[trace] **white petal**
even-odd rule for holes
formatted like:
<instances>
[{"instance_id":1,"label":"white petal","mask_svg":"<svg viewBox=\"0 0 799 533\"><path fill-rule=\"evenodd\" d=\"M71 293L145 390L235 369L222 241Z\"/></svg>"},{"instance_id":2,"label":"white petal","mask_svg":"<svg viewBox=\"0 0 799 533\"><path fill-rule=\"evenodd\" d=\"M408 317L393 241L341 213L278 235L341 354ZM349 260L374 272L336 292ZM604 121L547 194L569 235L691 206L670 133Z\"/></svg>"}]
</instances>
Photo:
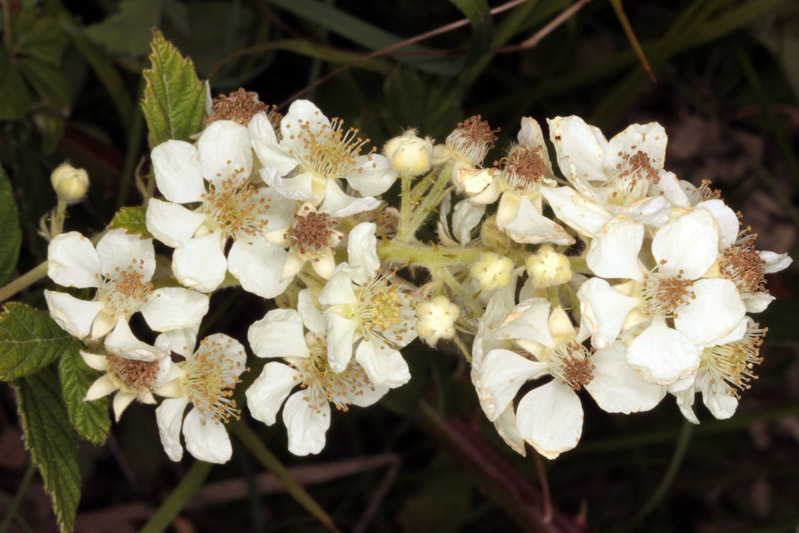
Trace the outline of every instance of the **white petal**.
<instances>
[{"instance_id":1,"label":"white petal","mask_svg":"<svg viewBox=\"0 0 799 533\"><path fill-rule=\"evenodd\" d=\"M112 402L112 406L116 422L118 423L123 413L130 404L135 400L137 396L131 393L123 393L121 391L115 395ZM144 402L142 403L153 403L155 402Z\"/></svg>"},{"instance_id":2,"label":"white petal","mask_svg":"<svg viewBox=\"0 0 799 533\"><path fill-rule=\"evenodd\" d=\"M645 198L632 204L624 210L624 213L631 218L647 226L659 228L669 222L671 216L672 206L666 198L660 196L651 198Z\"/></svg>"},{"instance_id":3,"label":"white petal","mask_svg":"<svg viewBox=\"0 0 799 533\"><path fill-rule=\"evenodd\" d=\"M260 320L254 323L248 330L248 341L255 355L268 358L293 356L298 357L309 357L309 351L304 338L303 325L302 320L298 312L292 309L275 309L270 311Z\"/></svg>"},{"instance_id":4,"label":"white petal","mask_svg":"<svg viewBox=\"0 0 799 533\"><path fill-rule=\"evenodd\" d=\"M359 156L356 161L357 168L348 174L345 178L351 187L364 196L377 196L386 192L398 178L398 173L389 162L385 156L378 154L371 154L367 156Z\"/></svg>"},{"instance_id":5,"label":"white petal","mask_svg":"<svg viewBox=\"0 0 799 533\"><path fill-rule=\"evenodd\" d=\"M516 413L518 429L524 440L528 442L542 455L553 460L561 453L574 448L579 441L582 432L583 412L579 398L569 387L555 380L532 390L523 397L518 406Z\"/></svg>"},{"instance_id":6,"label":"white petal","mask_svg":"<svg viewBox=\"0 0 799 533\"><path fill-rule=\"evenodd\" d=\"M545 346L554 347L555 345L549 330L548 322L550 306L550 302L542 298L535 298L518 304L503 320L502 325L497 329L496 336L501 339L516 340L522 339L536 342Z\"/></svg>"},{"instance_id":7,"label":"white petal","mask_svg":"<svg viewBox=\"0 0 799 533\"><path fill-rule=\"evenodd\" d=\"M192 211L178 204L151 198L148 202L146 214L146 226L149 232L158 240L171 247L175 248L185 245L194 234L198 228L207 218L204 214Z\"/></svg>"},{"instance_id":8,"label":"white petal","mask_svg":"<svg viewBox=\"0 0 799 533\"><path fill-rule=\"evenodd\" d=\"M331 217L338 218L349 216L363 212L377 209L380 205L382 201L370 196L361 198L357 198L344 193L336 182L328 179L323 203L320 207L320 211L330 214Z\"/></svg>"},{"instance_id":9,"label":"white petal","mask_svg":"<svg viewBox=\"0 0 799 533\"><path fill-rule=\"evenodd\" d=\"M558 117L547 120L550 128L550 138L556 151L558 162L562 172L570 181L599 180L605 181L606 177L603 165L607 146L607 142L601 142L601 134L594 128L585 123L580 117L572 116L568 117Z\"/></svg>"},{"instance_id":10,"label":"white petal","mask_svg":"<svg viewBox=\"0 0 799 533\"><path fill-rule=\"evenodd\" d=\"M509 405L506 409L494 422L494 427L509 447L521 455L526 457L525 443L516 425L516 417L513 405Z\"/></svg>"},{"instance_id":11,"label":"white petal","mask_svg":"<svg viewBox=\"0 0 799 533\"><path fill-rule=\"evenodd\" d=\"M109 366L108 362L108 358L104 355L93 354L82 350L79 351L85 363L92 369L104 372L108 370Z\"/></svg>"},{"instance_id":12,"label":"white petal","mask_svg":"<svg viewBox=\"0 0 799 533\"><path fill-rule=\"evenodd\" d=\"M333 371L339 373L345 370L350 361L352 356L354 337L358 324L357 319L349 319L332 312L325 313L328 326L328 335L327 339L328 351L328 361Z\"/></svg>"},{"instance_id":13,"label":"white petal","mask_svg":"<svg viewBox=\"0 0 799 533\"><path fill-rule=\"evenodd\" d=\"M585 387L602 410L611 413L630 413L647 411L655 407L663 398L667 392L665 387L644 380L627 362L625 346L622 342L617 341L607 349L595 351L590 360L596 367L593 372L593 379Z\"/></svg>"},{"instance_id":14,"label":"white petal","mask_svg":"<svg viewBox=\"0 0 799 533\"><path fill-rule=\"evenodd\" d=\"M336 264L334 254L330 249L324 251L321 255L311 262L311 265L313 269L318 275L324 279L330 279L330 278L335 270Z\"/></svg>"},{"instance_id":15,"label":"white petal","mask_svg":"<svg viewBox=\"0 0 799 533\"><path fill-rule=\"evenodd\" d=\"M326 320L322 313L316 306L310 290L304 289L298 293L298 299L297 310L302 318L302 320L306 327L320 338L325 338L327 329L327 325Z\"/></svg>"},{"instance_id":16,"label":"white petal","mask_svg":"<svg viewBox=\"0 0 799 533\"><path fill-rule=\"evenodd\" d=\"M644 236L644 226L640 223L622 216L614 219L604 226L603 232L592 239L586 257L588 266L596 275L606 278L619 278L632 279L640 281L644 278L637 260Z\"/></svg>"},{"instance_id":17,"label":"white petal","mask_svg":"<svg viewBox=\"0 0 799 533\"><path fill-rule=\"evenodd\" d=\"M353 289L353 278L356 273L355 269L351 267L346 263L341 263L336 268L333 274L327 282L319 296L319 302L324 306L347 305L357 305L358 301Z\"/></svg>"},{"instance_id":18,"label":"white petal","mask_svg":"<svg viewBox=\"0 0 799 533\"><path fill-rule=\"evenodd\" d=\"M66 293L45 290L44 294L51 316L61 328L80 339L84 338L91 332L92 324L97 316L103 308L102 302L80 300Z\"/></svg>"},{"instance_id":19,"label":"white petal","mask_svg":"<svg viewBox=\"0 0 799 533\"><path fill-rule=\"evenodd\" d=\"M714 279L699 279L690 288L696 297L690 300L688 304L679 306L675 311L674 325L676 329L682 333L695 344L699 346L706 346L725 336L739 324L746 311L744 304L733 282L725 279Z\"/></svg>"},{"instance_id":20,"label":"white petal","mask_svg":"<svg viewBox=\"0 0 799 533\"><path fill-rule=\"evenodd\" d=\"M691 204L689 200L674 173L667 171L660 171L657 183L650 185L650 191L656 191L670 202L673 206L681 208L690 208Z\"/></svg>"},{"instance_id":21,"label":"white petal","mask_svg":"<svg viewBox=\"0 0 799 533\"><path fill-rule=\"evenodd\" d=\"M353 275L353 280L361 284L374 277L376 272L380 267L380 261L376 253L377 240L375 235L376 229L376 224L371 223L362 223L358 225L350 232L348 244L348 264L359 271Z\"/></svg>"},{"instance_id":22,"label":"white petal","mask_svg":"<svg viewBox=\"0 0 799 533\"><path fill-rule=\"evenodd\" d=\"M730 393L724 385L711 377L710 374L706 374L698 381L698 386L702 392L703 402L713 415L716 418L721 420L731 418L734 414L738 405L738 399Z\"/></svg>"},{"instance_id":23,"label":"white petal","mask_svg":"<svg viewBox=\"0 0 799 533\"><path fill-rule=\"evenodd\" d=\"M739 228L739 220L735 212L720 199L712 199L698 203L695 207L698 209L705 209L711 214L716 223L719 237L719 248L722 250L734 244L737 240Z\"/></svg>"},{"instance_id":24,"label":"white petal","mask_svg":"<svg viewBox=\"0 0 799 533\"><path fill-rule=\"evenodd\" d=\"M300 128L302 124L310 133L316 133L330 126L330 122L326 116L322 113L316 105L307 100L295 100L290 106L288 111L281 121L281 131L283 142L286 142L292 138L300 136Z\"/></svg>"},{"instance_id":25,"label":"white petal","mask_svg":"<svg viewBox=\"0 0 799 533\"><path fill-rule=\"evenodd\" d=\"M48 276L61 286L84 288L91 287L100 287L103 280L97 276L101 273L101 266L99 257L90 240L77 232L68 232L56 236L48 246Z\"/></svg>"},{"instance_id":26,"label":"white petal","mask_svg":"<svg viewBox=\"0 0 799 533\"><path fill-rule=\"evenodd\" d=\"M92 384L86 392L83 401L92 401L106 396L118 390L118 387L114 381L110 374L104 374L92 383Z\"/></svg>"},{"instance_id":27,"label":"white petal","mask_svg":"<svg viewBox=\"0 0 799 533\"><path fill-rule=\"evenodd\" d=\"M173 254L172 271L180 283L189 288L205 292L212 291L218 287L224 279L227 268L227 261L222 250L224 238L220 233L210 233L198 238L193 238L184 246L176 249Z\"/></svg>"},{"instance_id":28,"label":"white petal","mask_svg":"<svg viewBox=\"0 0 799 533\"><path fill-rule=\"evenodd\" d=\"M262 168L259 172L262 180L269 186L285 197L291 199L299 201L313 201L314 197L312 187L313 177L311 173L304 173L291 178L281 178L276 168Z\"/></svg>"},{"instance_id":29,"label":"white petal","mask_svg":"<svg viewBox=\"0 0 799 533\"><path fill-rule=\"evenodd\" d=\"M776 299L776 298L767 293L761 292L752 295L744 295L743 298L747 313L759 313L765 310L772 301Z\"/></svg>"},{"instance_id":30,"label":"white petal","mask_svg":"<svg viewBox=\"0 0 799 533\"><path fill-rule=\"evenodd\" d=\"M153 361L159 356L164 354L157 351L155 347L141 341L134 336L128 324L125 320L119 319L113 330L105 339L105 347L112 353L123 356L129 359L148 361Z\"/></svg>"},{"instance_id":31,"label":"white petal","mask_svg":"<svg viewBox=\"0 0 799 533\"><path fill-rule=\"evenodd\" d=\"M183 433L185 438L187 451L195 458L207 462L221 464L225 463L232 457L232 446L225 425L213 419L202 416L197 408L193 408L186 416L183 426Z\"/></svg>"},{"instance_id":32,"label":"white petal","mask_svg":"<svg viewBox=\"0 0 799 533\"><path fill-rule=\"evenodd\" d=\"M467 200L464 200L455 205L452 217L453 234L463 246L471 241L471 232L477 225L481 221L486 209L485 206L473 204Z\"/></svg>"},{"instance_id":33,"label":"white petal","mask_svg":"<svg viewBox=\"0 0 799 533\"><path fill-rule=\"evenodd\" d=\"M768 274L778 272L787 268L793 261L791 257L789 257L787 253L779 254L769 251L760 251L759 253L760 257L765 263L764 273Z\"/></svg>"},{"instance_id":34,"label":"white petal","mask_svg":"<svg viewBox=\"0 0 799 533\"><path fill-rule=\"evenodd\" d=\"M206 192L198 151L192 144L182 141L168 140L155 147L152 151L151 156L155 178L158 189L168 201L179 203L188 203L200 201Z\"/></svg>"},{"instance_id":35,"label":"white petal","mask_svg":"<svg viewBox=\"0 0 799 533\"><path fill-rule=\"evenodd\" d=\"M144 281L150 281L155 270L155 254L152 239L142 239L136 234L127 234L123 229L113 229L108 231L97 244L97 253L100 259L102 272L109 277L118 269L123 270L130 268L135 261L135 271L141 273Z\"/></svg>"},{"instance_id":36,"label":"white petal","mask_svg":"<svg viewBox=\"0 0 799 533\"><path fill-rule=\"evenodd\" d=\"M170 330L158 336L163 339L167 341L167 348L171 351L183 355L185 358L194 353L199 326L188 328ZM156 346L159 346L159 342L157 339Z\"/></svg>"},{"instance_id":37,"label":"white petal","mask_svg":"<svg viewBox=\"0 0 799 533\"><path fill-rule=\"evenodd\" d=\"M613 289L605 280L598 278L592 278L583 282L577 293L581 303L582 322L587 325L592 333L592 345L597 349L603 349L609 347L620 333L626 317L631 310L639 306L638 299L625 296Z\"/></svg>"},{"instance_id":38,"label":"white petal","mask_svg":"<svg viewBox=\"0 0 799 533\"><path fill-rule=\"evenodd\" d=\"M690 388L674 393L677 403L682 415L690 422L694 424L698 424L700 423L692 408L695 400L695 391L694 387L690 387Z\"/></svg>"},{"instance_id":39,"label":"white petal","mask_svg":"<svg viewBox=\"0 0 799 533\"><path fill-rule=\"evenodd\" d=\"M354 405L361 407L367 407L373 405L378 401L390 390L389 387L375 385L366 380L362 382L357 382L353 384L353 389L343 396Z\"/></svg>"},{"instance_id":40,"label":"white petal","mask_svg":"<svg viewBox=\"0 0 799 533\"><path fill-rule=\"evenodd\" d=\"M365 370L371 382L378 386L386 386L390 388L395 388L405 384L410 380L410 374L408 366L399 351L376 339L363 339L356 349L355 358Z\"/></svg>"},{"instance_id":41,"label":"white petal","mask_svg":"<svg viewBox=\"0 0 799 533\"><path fill-rule=\"evenodd\" d=\"M285 152L278 144L274 130L265 112L260 112L251 118L247 126L250 134L251 145L261 163L265 167L272 167L276 169L280 175L286 175L298 165L298 161L293 157Z\"/></svg>"},{"instance_id":42,"label":"white petal","mask_svg":"<svg viewBox=\"0 0 799 533\"><path fill-rule=\"evenodd\" d=\"M325 434L330 425L330 408L328 403L324 401L321 405L312 407L310 403L310 394L308 390L303 390L292 395L286 402L283 411L283 420L288 432L288 450L295 455L301 456L320 453L325 444Z\"/></svg>"},{"instance_id":43,"label":"white petal","mask_svg":"<svg viewBox=\"0 0 799 533\"><path fill-rule=\"evenodd\" d=\"M656 316L650 326L634 339L627 352L627 359L631 366L647 380L660 385L667 385L673 383L686 376L695 372L699 365L700 359L700 350L689 339L679 332L668 327L662 318Z\"/></svg>"},{"instance_id":44,"label":"white petal","mask_svg":"<svg viewBox=\"0 0 799 533\"><path fill-rule=\"evenodd\" d=\"M283 293L292 280L290 279L281 280L284 263L286 262L287 252L282 248L275 246L260 238L254 238L249 242L237 241L233 243L228 255L228 269L240 282L243 289L267 299L275 297Z\"/></svg>"},{"instance_id":45,"label":"white petal","mask_svg":"<svg viewBox=\"0 0 799 533\"><path fill-rule=\"evenodd\" d=\"M480 404L488 419L493 422L510 406L520 389L528 380L537 378L548 373L548 363L531 361L513 352L503 349L495 349L486 354L476 374L475 386Z\"/></svg>"},{"instance_id":46,"label":"white petal","mask_svg":"<svg viewBox=\"0 0 799 533\"><path fill-rule=\"evenodd\" d=\"M532 204L527 196L523 196L520 201L519 208L514 218L504 226L505 230L515 242L533 244L545 242L551 242L561 245L570 245L575 243L574 238L565 231L563 227L541 214ZM502 199L509 195L505 194Z\"/></svg>"},{"instance_id":47,"label":"white petal","mask_svg":"<svg viewBox=\"0 0 799 533\"><path fill-rule=\"evenodd\" d=\"M612 214L595 202L582 196L570 187L541 187L541 193L547 201L559 219L580 233L590 237L601 232L604 225L613 218Z\"/></svg>"},{"instance_id":48,"label":"white petal","mask_svg":"<svg viewBox=\"0 0 799 533\"><path fill-rule=\"evenodd\" d=\"M156 410L156 418L161 442L168 457L173 461L180 461L183 454L183 448L180 441L180 432L183 420L183 414L188 403L188 397L179 397L181 398L168 399L164 400Z\"/></svg>"},{"instance_id":49,"label":"white petal","mask_svg":"<svg viewBox=\"0 0 799 533\"><path fill-rule=\"evenodd\" d=\"M252 169L252 151L250 143L250 136L247 127L234 121L226 120L218 120L209 125L203 132L197 144L203 175L208 181L213 182L229 179L233 176L234 171L242 171L238 176L239 180L248 179Z\"/></svg>"},{"instance_id":50,"label":"white petal","mask_svg":"<svg viewBox=\"0 0 799 533\"><path fill-rule=\"evenodd\" d=\"M652 242L652 252L661 272L670 275L675 275L682 269L684 278L694 280L703 275L715 261L718 254L718 235L713 218L707 210L694 210L679 217L657 231Z\"/></svg>"},{"instance_id":51,"label":"white petal","mask_svg":"<svg viewBox=\"0 0 799 533\"><path fill-rule=\"evenodd\" d=\"M252 417L268 425L275 424L277 413L293 388L299 384L299 373L287 365L276 362L272 362L265 365L261 374L246 391L247 404Z\"/></svg>"},{"instance_id":52,"label":"white petal","mask_svg":"<svg viewBox=\"0 0 799 533\"><path fill-rule=\"evenodd\" d=\"M152 330L162 332L177 329L191 328L199 325L209 308L209 297L202 293L179 287L168 287L155 290L148 301L140 310L144 318Z\"/></svg>"},{"instance_id":53,"label":"white petal","mask_svg":"<svg viewBox=\"0 0 799 533\"><path fill-rule=\"evenodd\" d=\"M614 169L619 160L618 153L633 155L639 151L643 152L648 156L650 164L656 170L662 169L664 164L666 147L668 138L663 127L657 123L650 123L646 124L632 124L623 131L614 136L609 142L608 161L610 168Z\"/></svg>"},{"instance_id":54,"label":"white petal","mask_svg":"<svg viewBox=\"0 0 799 533\"><path fill-rule=\"evenodd\" d=\"M226 376L219 379L223 384L232 385L237 382L232 376L238 376L246 370L246 364L247 356L243 346L239 341L225 334L216 333L206 337L200 342L195 355L196 358L202 358L208 361L214 361L215 368L219 369L221 375Z\"/></svg>"}]
</instances>

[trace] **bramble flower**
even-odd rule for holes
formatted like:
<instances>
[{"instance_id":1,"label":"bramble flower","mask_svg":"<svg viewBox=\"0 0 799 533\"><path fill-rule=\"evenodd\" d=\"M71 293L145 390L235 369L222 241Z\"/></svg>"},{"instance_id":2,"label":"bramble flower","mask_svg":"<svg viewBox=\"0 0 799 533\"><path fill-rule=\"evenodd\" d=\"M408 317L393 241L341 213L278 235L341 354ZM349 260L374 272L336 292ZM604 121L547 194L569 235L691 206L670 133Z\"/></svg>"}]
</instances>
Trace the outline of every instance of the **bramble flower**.
<instances>
[{"instance_id":1,"label":"bramble flower","mask_svg":"<svg viewBox=\"0 0 799 533\"><path fill-rule=\"evenodd\" d=\"M56 236L48 246L48 276L61 286L81 288L97 288L97 293L92 301L81 300L63 292L45 290L45 296L52 318L64 329L74 336L100 338L113 329L119 321L127 321L135 312L140 312L151 329L162 332L170 330L197 326L208 310L209 296L181 287L154 288L151 282L155 269L155 256L152 240L128 234L122 229L109 230L100 240L95 248L89 240L79 233L71 232Z\"/></svg>"},{"instance_id":2,"label":"bramble flower","mask_svg":"<svg viewBox=\"0 0 799 533\"><path fill-rule=\"evenodd\" d=\"M185 337L176 336L168 340L171 350L183 356L186 360L175 364L180 371L180 375L157 389L156 394L167 397L155 411L162 445L171 461L180 461L184 452L180 439L181 427L186 443L186 448L193 457L207 462L220 463L228 462L232 454L230 439L224 426L231 418L240 418L240 412L232 396L240 375L245 370L246 356L243 346L236 340L224 334L213 334L203 339L195 351L193 347L195 331ZM184 413L190 404L190 409L184 418Z\"/></svg>"},{"instance_id":3,"label":"bramble flower","mask_svg":"<svg viewBox=\"0 0 799 533\"><path fill-rule=\"evenodd\" d=\"M329 366L326 321L314 304L308 290L299 292L298 312L292 309L279 309L270 311L249 329L248 340L257 357L280 358L285 362L268 362L261 374L247 390L247 404L253 417L271 426L276 422L277 413L283 403L283 420L288 432L288 449L295 455L319 454L325 444L325 434L330 424L330 404L340 411L347 411L350 405L365 407L377 402L390 388L374 385L358 362L350 361L342 372L336 372Z\"/></svg>"},{"instance_id":4,"label":"bramble flower","mask_svg":"<svg viewBox=\"0 0 799 533\"><path fill-rule=\"evenodd\" d=\"M526 381L551 375L554 379L533 389L522 397L515 410L515 425L519 437L530 444L543 456L552 459L576 446L582 431L583 410L576 392L585 387L601 408L609 412L635 412L649 410L659 403L665 394L665 388L647 382L637 375L624 359L625 346L619 342L592 355L581 343L569 317L560 306L550 311L550 304L546 299L534 298L520 303L497 322L496 310L493 316L495 323L482 325L474 342L472 379L485 415L493 422L506 417L500 427L513 433L507 411L512 408L514 399ZM519 443L511 438L511 447L519 451ZM507 295L500 294L494 297L507 302Z\"/></svg>"},{"instance_id":5,"label":"bramble flower","mask_svg":"<svg viewBox=\"0 0 799 533\"><path fill-rule=\"evenodd\" d=\"M442 294L429 300L426 300L418 303L416 312L417 316L416 330L420 338L426 343L431 346L435 346L440 339L452 339L455 335L455 324L460 313L459 307Z\"/></svg>"},{"instance_id":6,"label":"bramble flower","mask_svg":"<svg viewBox=\"0 0 799 533\"><path fill-rule=\"evenodd\" d=\"M505 287L510 283L514 266L512 260L508 258L492 252L484 252L480 257L471 267L470 272L473 277L479 284L480 288L484 291L493 291Z\"/></svg>"},{"instance_id":7,"label":"bramble flower","mask_svg":"<svg viewBox=\"0 0 799 533\"><path fill-rule=\"evenodd\" d=\"M80 202L86 194L89 183L89 177L87 171L81 168L76 168L68 163L63 163L52 172L50 177L52 186L59 200L67 204L72 204Z\"/></svg>"},{"instance_id":8,"label":"bramble flower","mask_svg":"<svg viewBox=\"0 0 799 533\"><path fill-rule=\"evenodd\" d=\"M157 186L167 201L150 199L146 214L147 228L158 240L175 249L172 259L172 269L175 276L183 285L205 292L214 290L222 283L228 270L239 279L244 289L266 297L274 297L281 293L288 284L267 276L259 266L276 260L277 253L267 248L255 253L249 249L262 235L270 222L282 227L290 220L293 205L271 200L276 194L267 188L257 188L249 179L252 166L252 155L247 127L232 121L219 120L208 126L201 135L196 147L186 142L170 140L154 148L151 154ZM225 248L229 238L234 241L226 259ZM193 211L180 204L199 204Z\"/></svg>"},{"instance_id":9,"label":"bramble flower","mask_svg":"<svg viewBox=\"0 0 799 533\"><path fill-rule=\"evenodd\" d=\"M482 119L481 115L474 115L457 124L456 128L447 137L444 144L436 145L433 149L433 164L438 165L452 160L453 164L450 179L459 191L463 190L460 177L463 172L471 174L478 173L489 150L494 147L499 129L492 129L487 121Z\"/></svg>"},{"instance_id":10,"label":"bramble flower","mask_svg":"<svg viewBox=\"0 0 799 533\"><path fill-rule=\"evenodd\" d=\"M385 156L401 176L410 177L418 176L430 170L433 146L430 138L419 138L415 129L409 129L401 135L390 139L386 144L383 151Z\"/></svg>"},{"instance_id":11,"label":"bramble flower","mask_svg":"<svg viewBox=\"0 0 799 533\"><path fill-rule=\"evenodd\" d=\"M629 363L648 380L666 386L691 376L699 366L701 349L729 336L744 316L745 308L734 283L725 279L704 277L718 257L718 232L712 216L704 209L696 209L678 216L655 233L651 243L651 255L655 263L649 267L642 264L649 252L649 246L641 253L645 233L643 225L624 217L618 217L606 225L604 232L592 241L586 256L589 268L599 276L583 283L578 292L584 325L591 333L593 346L600 349L610 346L622 330L636 327L637 334L629 344L627 355ZM612 286L604 278L624 278L633 280L622 285Z\"/></svg>"},{"instance_id":12,"label":"bramble flower","mask_svg":"<svg viewBox=\"0 0 799 533\"><path fill-rule=\"evenodd\" d=\"M358 136L358 129L345 129L340 119L328 119L312 102L305 100L296 100L290 107L288 112L280 122L280 140L265 114L256 115L248 126L254 151L265 168L260 171L263 181L288 198L303 201L310 201L322 211L334 217L342 217L377 208L380 203L375 197L387 191L398 177L397 172L383 155L374 153L374 149L366 155L361 155L362 148L370 141ZM357 198L346 194L339 183L343 180L365 197Z\"/></svg>"},{"instance_id":13,"label":"bramble flower","mask_svg":"<svg viewBox=\"0 0 799 533\"><path fill-rule=\"evenodd\" d=\"M406 383L410 378L408 366L398 350L416 338L415 317L415 304L409 287L395 280L394 272L382 270L376 251L375 223L361 223L349 233L348 250L348 263L339 264L319 296L328 325L328 352L329 364L334 371L341 372L347 368L354 351L356 360L363 367L372 383L393 388Z\"/></svg>"},{"instance_id":14,"label":"bramble flower","mask_svg":"<svg viewBox=\"0 0 799 533\"><path fill-rule=\"evenodd\" d=\"M135 339L126 321L119 321L114 329L105 339L106 354L96 354L81 350L81 356L88 366L104 373L88 389L83 401L91 401L114 393L113 409L117 422L130 403L135 400L148 404L156 404L153 392L159 387L177 376L179 371L173 366L165 337L159 337L154 347Z\"/></svg>"}]
</instances>

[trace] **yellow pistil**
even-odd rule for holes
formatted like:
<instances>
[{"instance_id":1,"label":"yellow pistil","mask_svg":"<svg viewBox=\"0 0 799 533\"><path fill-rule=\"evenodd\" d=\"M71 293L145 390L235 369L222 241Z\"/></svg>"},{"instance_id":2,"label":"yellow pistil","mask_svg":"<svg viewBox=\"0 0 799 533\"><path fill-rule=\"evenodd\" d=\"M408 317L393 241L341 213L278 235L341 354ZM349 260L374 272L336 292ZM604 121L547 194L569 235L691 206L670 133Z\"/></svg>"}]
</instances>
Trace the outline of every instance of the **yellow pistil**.
<instances>
[{"instance_id":1,"label":"yellow pistil","mask_svg":"<svg viewBox=\"0 0 799 533\"><path fill-rule=\"evenodd\" d=\"M392 280L394 272L381 270L359 291L356 291L359 301L357 316L364 331L364 338L376 337L392 344L401 341L403 335L411 329L406 316L415 316L415 306L407 291Z\"/></svg>"}]
</instances>

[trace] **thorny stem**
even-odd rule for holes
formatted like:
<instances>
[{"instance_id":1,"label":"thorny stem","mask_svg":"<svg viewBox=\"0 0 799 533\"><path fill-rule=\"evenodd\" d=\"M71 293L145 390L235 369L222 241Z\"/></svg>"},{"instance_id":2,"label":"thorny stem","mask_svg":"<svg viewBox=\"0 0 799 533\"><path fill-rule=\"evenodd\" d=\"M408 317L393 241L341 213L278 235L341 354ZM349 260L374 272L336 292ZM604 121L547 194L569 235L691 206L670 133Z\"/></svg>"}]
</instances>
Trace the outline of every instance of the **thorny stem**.
<instances>
[{"instance_id":1,"label":"thorny stem","mask_svg":"<svg viewBox=\"0 0 799 533\"><path fill-rule=\"evenodd\" d=\"M409 237L414 236L418 229L423 224L431 210L439 205L443 197L446 192L445 188L454 165L454 161L449 161L444 167L439 174L431 190L424 199L418 208L413 211L411 221L407 232Z\"/></svg>"},{"instance_id":2,"label":"thorny stem","mask_svg":"<svg viewBox=\"0 0 799 533\"><path fill-rule=\"evenodd\" d=\"M384 241L377 246L378 256L382 259L397 264L403 264L408 263L413 265L422 266L430 270L447 266L469 264L475 262L483 252L480 248L458 248L434 247L423 244L415 244L401 243L394 241Z\"/></svg>"},{"instance_id":3,"label":"thorny stem","mask_svg":"<svg viewBox=\"0 0 799 533\"><path fill-rule=\"evenodd\" d=\"M453 342L458 346L467 362L471 364L471 354L468 348L460 338L457 334L452 337Z\"/></svg>"},{"instance_id":4,"label":"thorny stem","mask_svg":"<svg viewBox=\"0 0 799 533\"><path fill-rule=\"evenodd\" d=\"M461 299L467 305L474 316L478 316L482 314L483 310L477 303L475 300L461 285L452 275L447 269L443 269L440 273L446 283Z\"/></svg>"},{"instance_id":5,"label":"thorny stem","mask_svg":"<svg viewBox=\"0 0 799 533\"><path fill-rule=\"evenodd\" d=\"M399 222L398 239L402 241L407 240L411 211L411 202L410 177L404 176L400 177L402 187L401 198L400 220Z\"/></svg>"}]
</instances>

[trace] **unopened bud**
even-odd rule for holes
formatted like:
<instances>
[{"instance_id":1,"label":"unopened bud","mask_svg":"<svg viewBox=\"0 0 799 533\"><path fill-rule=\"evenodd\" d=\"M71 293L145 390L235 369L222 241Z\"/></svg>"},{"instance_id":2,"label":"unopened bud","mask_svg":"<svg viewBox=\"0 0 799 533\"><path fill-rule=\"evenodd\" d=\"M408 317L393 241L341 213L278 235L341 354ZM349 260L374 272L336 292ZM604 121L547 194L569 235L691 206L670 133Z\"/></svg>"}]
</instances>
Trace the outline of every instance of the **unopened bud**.
<instances>
[{"instance_id":1,"label":"unopened bud","mask_svg":"<svg viewBox=\"0 0 799 533\"><path fill-rule=\"evenodd\" d=\"M459 315L459 310L458 306L450 301L446 296L441 295L428 300L418 303L416 311L417 317L417 321L416 326L419 337L430 346L434 346L440 339L449 339L454 337L455 333L455 329L454 325Z\"/></svg>"},{"instance_id":2,"label":"unopened bud","mask_svg":"<svg viewBox=\"0 0 799 533\"><path fill-rule=\"evenodd\" d=\"M572 277L572 272L569 258L563 254L556 252L551 244L543 244L535 254L528 257L526 261L526 269L535 287L541 288L560 285L569 281Z\"/></svg>"},{"instance_id":3,"label":"unopened bud","mask_svg":"<svg viewBox=\"0 0 799 533\"><path fill-rule=\"evenodd\" d=\"M411 129L400 135L389 140L384 147L384 154L394 168L403 176L414 177L422 174L428 171L431 166L431 160L433 147L430 139L417 137L415 130Z\"/></svg>"},{"instance_id":4,"label":"unopened bud","mask_svg":"<svg viewBox=\"0 0 799 533\"><path fill-rule=\"evenodd\" d=\"M68 163L64 163L55 169L51 174L51 183L60 201L62 201L68 204L73 204L81 201L85 195L88 187L89 181L88 173L83 169L79 169L74 167Z\"/></svg>"},{"instance_id":5,"label":"unopened bud","mask_svg":"<svg viewBox=\"0 0 799 533\"><path fill-rule=\"evenodd\" d=\"M508 258L491 252L487 252L482 254L476 263L472 266L471 271L472 276L478 281L483 290L488 291L502 288L506 286L510 283L513 266L513 262Z\"/></svg>"}]
</instances>

